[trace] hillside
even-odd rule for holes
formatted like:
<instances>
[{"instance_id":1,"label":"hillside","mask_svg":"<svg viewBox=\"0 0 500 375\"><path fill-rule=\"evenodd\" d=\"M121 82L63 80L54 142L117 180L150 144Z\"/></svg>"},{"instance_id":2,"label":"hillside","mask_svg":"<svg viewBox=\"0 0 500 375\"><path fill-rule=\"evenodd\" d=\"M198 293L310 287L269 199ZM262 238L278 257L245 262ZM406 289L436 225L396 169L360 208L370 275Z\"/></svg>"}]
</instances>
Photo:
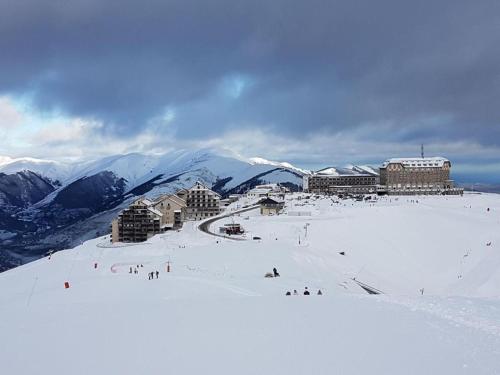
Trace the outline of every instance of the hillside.
<instances>
[{"instance_id":1,"label":"hillside","mask_svg":"<svg viewBox=\"0 0 500 375\"><path fill-rule=\"evenodd\" d=\"M166 193L173 193L179 189L189 187L198 179L224 196L236 192L244 192L258 184L273 182L281 183L295 191L302 189L302 171L286 163L277 163L259 159L259 163L225 155L213 150L202 149L193 151L173 151L169 153L152 155L136 153L106 157L95 161L70 164L30 158L9 159L0 163L0 223L3 231L0 236L0 271L39 257L51 250L74 246L83 240L107 233L111 219L138 196L154 197Z\"/></svg>"},{"instance_id":2,"label":"hillside","mask_svg":"<svg viewBox=\"0 0 500 375\"><path fill-rule=\"evenodd\" d=\"M211 236L198 230L198 223L188 222L182 230L155 236L148 242L136 245L110 245L108 237L99 237L74 248L0 274L1 346L0 361L8 373L86 374L163 372L179 374L253 374L267 372L278 374L500 374L499 350L500 346L500 196L493 194L467 194L463 197L431 197L385 198L372 203L346 200L337 203L328 198L306 198L305 193L288 196L284 215L263 217L256 210L213 223L210 229L215 232L225 222L239 221L248 231L241 241ZM368 295L358 282L384 292L379 295ZM264 278L274 267L281 273L279 278ZM159 270L159 279L148 280L148 273ZM285 296L285 291L299 290L299 296ZM306 286L312 291L312 296L301 295ZM233 211L248 203L241 201L234 204ZM64 282L70 282L70 289L63 289ZM138 269L138 274L129 273L130 269ZM324 295L315 295L320 288Z\"/></svg>"}]
</instances>

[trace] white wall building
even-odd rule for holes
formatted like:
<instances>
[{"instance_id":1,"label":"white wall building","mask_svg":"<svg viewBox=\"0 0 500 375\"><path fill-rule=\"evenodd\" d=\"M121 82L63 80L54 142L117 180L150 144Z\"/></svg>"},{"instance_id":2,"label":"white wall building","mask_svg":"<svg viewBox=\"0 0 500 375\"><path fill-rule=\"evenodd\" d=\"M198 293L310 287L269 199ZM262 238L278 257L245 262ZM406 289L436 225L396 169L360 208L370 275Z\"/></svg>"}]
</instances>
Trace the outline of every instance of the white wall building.
<instances>
[{"instance_id":1,"label":"white wall building","mask_svg":"<svg viewBox=\"0 0 500 375\"><path fill-rule=\"evenodd\" d=\"M220 195L206 187L200 182L196 182L192 188L178 192L178 195L185 196L187 205L186 214L186 219L191 220L200 220L220 214Z\"/></svg>"}]
</instances>

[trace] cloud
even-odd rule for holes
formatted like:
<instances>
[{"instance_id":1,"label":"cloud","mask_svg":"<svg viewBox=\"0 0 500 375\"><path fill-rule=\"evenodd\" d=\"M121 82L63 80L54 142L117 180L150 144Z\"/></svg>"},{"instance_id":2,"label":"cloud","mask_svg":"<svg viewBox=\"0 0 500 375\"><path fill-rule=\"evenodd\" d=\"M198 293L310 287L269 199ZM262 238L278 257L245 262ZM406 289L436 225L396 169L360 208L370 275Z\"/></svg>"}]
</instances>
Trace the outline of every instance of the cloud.
<instances>
[{"instance_id":1,"label":"cloud","mask_svg":"<svg viewBox=\"0 0 500 375\"><path fill-rule=\"evenodd\" d=\"M297 146L297 158L337 158L335 151L316 152L321 147L342 150L350 157L358 159L377 158L381 148L390 155L417 147L420 143L497 149L500 145L500 49L500 3L495 0L438 0L428 3L389 0L358 2L312 0L307 2L282 0L266 1L219 0L207 2L176 0L165 1L155 0L142 4L129 0L78 0L58 2L28 0L0 3L0 44L0 95L26 97L39 113L59 113L66 118L101 124L91 128L66 125L61 132L46 131L41 138L50 147L59 138L71 138L73 132L92 143L88 145L97 155L109 149L106 142L111 141L115 150L141 148L156 136L167 137L163 144L201 144L209 142L234 142L235 134L248 134L235 148L247 148L253 155L261 148L255 138L266 144L265 137L282 140ZM292 148L282 145L271 150L285 160ZM322 139L338 143L322 146ZM300 148L312 151L299 157ZM63 154L64 141L56 148ZM96 148L102 138L104 150Z\"/></svg>"},{"instance_id":2,"label":"cloud","mask_svg":"<svg viewBox=\"0 0 500 375\"><path fill-rule=\"evenodd\" d=\"M4 96L0 96L0 130L5 129L14 128L20 126L23 122L23 115L21 111L17 108L12 100Z\"/></svg>"},{"instance_id":3,"label":"cloud","mask_svg":"<svg viewBox=\"0 0 500 375\"><path fill-rule=\"evenodd\" d=\"M62 119L44 124L44 127L35 133L31 138L31 143L37 143L43 147L53 147L61 144L65 145L69 143L73 143L81 141L81 140L90 141L91 135L94 132L102 126L102 124L92 121L86 121L79 118L73 119Z\"/></svg>"}]
</instances>

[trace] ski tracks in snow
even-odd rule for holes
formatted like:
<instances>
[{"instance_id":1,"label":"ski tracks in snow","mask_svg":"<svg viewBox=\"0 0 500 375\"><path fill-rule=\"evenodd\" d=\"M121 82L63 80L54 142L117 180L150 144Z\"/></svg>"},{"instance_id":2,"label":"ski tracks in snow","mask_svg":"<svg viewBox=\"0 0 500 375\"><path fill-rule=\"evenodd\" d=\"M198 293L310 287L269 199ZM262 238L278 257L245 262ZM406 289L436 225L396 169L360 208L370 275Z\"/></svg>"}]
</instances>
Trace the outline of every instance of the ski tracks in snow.
<instances>
[{"instance_id":1,"label":"ski tracks in snow","mask_svg":"<svg viewBox=\"0 0 500 375\"><path fill-rule=\"evenodd\" d=\"M235 294L251 297L257 297L262 296L261 294L250 290L233 285L218 281L212 280L203 279L194 277L186 276L170 276L178 280L192 281L200 283L218 288L227 290Z\"/></svg>"},{"instance_id":2,"label":"ski tracks in snow","mask_svg":"<svg viewBox=\"0 0 500 375\"><path fill-rule=\"evenodd\" d=\"M431 297L414 298L401 296L395 297L391 296L383 299L388 302L408 307L411 311L422 311L448 321L453 324L472 328L496 336L500 341L500 300L490 300L459 297L451 297L447 298Z\"/></svg>"}]
</instances>

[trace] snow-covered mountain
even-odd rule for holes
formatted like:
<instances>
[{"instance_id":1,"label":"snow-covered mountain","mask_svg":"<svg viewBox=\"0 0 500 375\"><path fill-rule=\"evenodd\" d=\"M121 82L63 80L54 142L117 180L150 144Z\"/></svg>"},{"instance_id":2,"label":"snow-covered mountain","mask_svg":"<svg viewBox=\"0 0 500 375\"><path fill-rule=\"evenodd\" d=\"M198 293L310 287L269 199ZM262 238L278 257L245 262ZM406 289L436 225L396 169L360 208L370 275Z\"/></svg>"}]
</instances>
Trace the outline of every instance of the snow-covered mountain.
<instances>
[{"instance_id":1,"label":"snow-covered mountain","mask_svg":"<svg viewBox=\"0 0 500 375\"><path fill-rule=\"evenodd\" d=\"M298 172L304 174L309 174L312 172L311 171L299 168L298 168L287 162L280 162L272 161L259 157L253 157L248 159L248 160L251 164L255 164L272 165L277 167L281 167L297 171Z\"/></svg>"},{"instance_id":2,"label":"snow-covered mountain","mask_svg":"<svg viewBox=\"0 0 500 375\"><path fill-rule=\"evenodd\" d=\"M0 164L0 221L4 235L0 239L0 245L4 251L0 252L0 270L43 255L47 250L63 248L108 231L111 219L137 196L145 195L151 197L166 193L172 193L181 188L189 187L198 180L203 182L224 196L235 192L242 193L258 184L267 183L280 183L295 191L301 188L303 174L307 172L286 163L269 162L264 159L243 160L208 149L196 150L182 150L161 154L145 154L135 153L111 156L84 163L63 163L54 161L29 158L12 159L4 158Z\"/></svg>"},{"instance_id":3,"label":"snow-covered mountain","mask_svg":"<svg viewBox=\"0 0 500 375\"><path fill-rule=\"evenodd\" d=\"M29 171L50 179L56 181L64 181L73 173L75 168L78 168L78 164L73 165L56 161L32 158L28 157L22 158L12 158L4 157L0 159L0 173L11 174L22 171Z\"/></svg>"},{"instance_id":4,"label":"snow-covered mountain","mask_svg":"<svg viewBox=\"0 0 500 375\"><path fill-rule=\"evenodd\" d=\"M375 168L370 166L362 165L354 165L350 164L343 167L327 167L317 171L317 173L324 175L336 176L343 175L368 174L377 176L380 172Z\"/></svg>"}]
</instances>

